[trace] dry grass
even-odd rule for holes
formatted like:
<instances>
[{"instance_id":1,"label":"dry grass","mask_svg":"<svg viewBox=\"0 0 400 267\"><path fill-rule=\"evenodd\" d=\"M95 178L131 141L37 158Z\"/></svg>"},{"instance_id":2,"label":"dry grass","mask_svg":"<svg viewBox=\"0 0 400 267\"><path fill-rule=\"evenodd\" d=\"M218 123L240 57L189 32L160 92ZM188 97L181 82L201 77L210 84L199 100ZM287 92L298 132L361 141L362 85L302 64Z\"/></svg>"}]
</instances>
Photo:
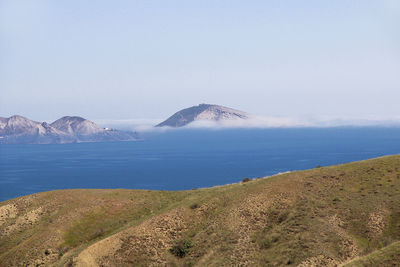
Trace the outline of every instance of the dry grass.
<instances>
[{"instance_id":1,"label":"dry grass","mask_svg":"<svg viewBox=\"0 0 400 267\"><path fill-rule=\"evenodd\" d=\"M363 259L381 266L398 259L400 249L396 242L400 240L400 156L392 156L360 162L285 174L265 179L256 179L242 183L213 188L174 192L137 190L64 190L41 193L0 203L0 266L38 266L43 265L66 266L205 266L278 266L282 265L319 266L333 266L344 263L356 264L354 259ZM183 240L190 245L182 257L177 257L170 250Z\"/></svg>"}]
</instances>

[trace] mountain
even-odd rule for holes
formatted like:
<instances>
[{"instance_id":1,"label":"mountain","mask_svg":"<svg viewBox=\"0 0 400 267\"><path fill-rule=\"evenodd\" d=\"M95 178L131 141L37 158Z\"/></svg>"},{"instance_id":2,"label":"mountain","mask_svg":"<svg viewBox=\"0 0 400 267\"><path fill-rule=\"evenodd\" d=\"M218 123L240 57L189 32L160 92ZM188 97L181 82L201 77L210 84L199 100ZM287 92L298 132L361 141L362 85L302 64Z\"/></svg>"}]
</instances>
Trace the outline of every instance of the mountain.
<instances>
[{"instance_id":1,"label":"mountain","mask_svg":"<svg viewBox=\"0 0 400 267\"><path fill-rule=\"evenodd\" d=\"M54 128L45 122L42 123L30 120L24 117L18 115L14 115L9 118L1 118L0 123L0 144L3 143L52 143L72 141L72 138L65 133Z\"/></svg>"},{"instance_id":2,"label":"mountain","mask_svg":"<svg viewBox=\"0 0 400 267\"><path fill-rule=\"evenodd\" d=\"M100 127L93 122L80 117L76 117L66 116L50 124L43 122L37 122L18 115L15 115L9 118L0 118L0 143L36 143L40 144L57 143L88 142L121 141L130 141L136 139L136 133L115 130L105 129Z\"/></svg>"},{"instance_id":3,"label":"mountain","mask_svg":"<svg viewBox=\"0 0 400 267\"><path fill-rule=\"evenodd\" d=\"M289 173L223 186L183 191L163 191L108 189L79 189L44 192L0 202L0 266L254 266L399 266L400 257L400 156L391 156L364 161Z\"/></svg>"},{"instance_id":4,"label":"mountain","mask_svg":"<svg viewBox=\"0 0 400 267\"><path fill-rule=\"evenodd\" d=\"M73 117L69 116L66 116L59 119L52 123L50 125L56 129L69 134L82 135L98 134L99 133L104 132L104 129L100 127L93 122L80 117L74 116Z\"/></svg>"},{"instance_id":5,"label":"mountain","mask_svg":"<svg viewBox=\"0 0 400 267\"><path fill-rule=\"evenodd\" d=\"M0 134L5 135L28 134L45 134L47 130L46 131L47 126L46 124L42 125L41 123L34 121L28 119L24 117L16 115L13 116L9 118L1 118L0 123L1 123L0 128Z\"/></svg>"},{"instance_id":6,"label":"mountain","mask_svg":"<svg viewBox=\"0 0 400 267\"><path fill-rule=\"evenodd\" d=\"M184 109L177 112L170 117L166 120L155 126L158 127L168 126L171 127L181 127L189 124L196 121L210 121L217 122L224 121L245 120L249 118L249 114L241 111L226 107L217 105L207 104L202 104Z\"/></svg>"}]
</instances>

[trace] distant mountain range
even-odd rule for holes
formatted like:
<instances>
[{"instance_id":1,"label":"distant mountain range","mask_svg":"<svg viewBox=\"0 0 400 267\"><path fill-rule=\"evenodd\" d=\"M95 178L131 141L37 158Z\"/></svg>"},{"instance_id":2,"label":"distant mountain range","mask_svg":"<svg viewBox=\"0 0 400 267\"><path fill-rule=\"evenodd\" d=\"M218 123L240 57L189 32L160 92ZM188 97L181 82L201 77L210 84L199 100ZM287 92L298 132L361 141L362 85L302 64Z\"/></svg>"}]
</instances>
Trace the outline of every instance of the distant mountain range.
<instances>
[{"instance_id":1,"label":"distant mountain range","mask_svg":"<svg viewBox=\"0 0 400 267\"><path fill-rule=\"evenodd\" d=\"M200 104L200 105L180 110L174 114L166 120L155 126L160 127L166 126L171 127L182 127L187 125L196 121L209 121L216 122L225 121L246 120L251 116L248 113L230 108L222 106L210 104Z\"/></svg>"},{"instance_id":2,"label":"distant mountain range","mask_svg":"<svg viewBox=\"0 0 400 267\"><path fill-rule=\"evenodd\" d=\"M116 129L103 128L91 121L77 116L65 116L51 123L34 121L18 115L7 118L0 117L0 144L15 144L19 143L38 144L63 143L88 142L128 141L136 140L137 136L136 132L115 130ZM201 122L226 123L242 121L244 122L251 117L248 113L219 105L207 104L202 104L178 111L166 120L155 127L182 127L195 122Z\"/></svg>"},{"instance_id":3,"label":"distant mountain range","mask_svg":"<svg viewBox=\"0 0 400 267\"><path fill-rule=\"evenodd\" d=\"M18 115L15 115L9 118L4 118L0 117L0 144L27 143L38 144L61 143L88 142L126 141L131 141L137 138L136 133L105 128L102 128L93 122L77 116L66 116L59 119L50 124L43 122L37 122Z\"/></svg>"}]
</instances>

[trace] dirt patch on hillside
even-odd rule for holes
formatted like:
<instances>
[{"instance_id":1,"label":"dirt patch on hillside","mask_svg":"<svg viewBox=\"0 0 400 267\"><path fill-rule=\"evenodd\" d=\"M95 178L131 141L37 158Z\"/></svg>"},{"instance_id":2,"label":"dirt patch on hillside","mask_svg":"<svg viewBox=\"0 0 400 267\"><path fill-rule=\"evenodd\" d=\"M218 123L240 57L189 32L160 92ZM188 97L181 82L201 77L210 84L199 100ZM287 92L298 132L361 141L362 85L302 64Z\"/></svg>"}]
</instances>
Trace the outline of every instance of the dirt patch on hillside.
<instances>
[{"instance_id":1,"label":"dirt patch on hillside","mask_svg":"<svg viewBox=\"0 0 400 267\"><path fill-rule=\"evenodd\" d=\"M27 227L31 226L37 222L40 218L43 213L42 208L43 207L38 208L30 211L21 216L17 217L16 221L12 224L7 227L6 228L0 235L7 236L15 232Z\"/></svg>"},{"instance_id":2,"label":"dirt patch on hillside","mask_svg":"<svg viewBox=\"0 0 400 267\"><path fill-rule=\"evenodd\" d=\"M298 265L298 267L317 267L321 266L330 267L338 266L338 262L331 258L327 257L323 255L317 255L319 256L309 258Z\"/></svg>"},{"instance_id":3,"label":"dirt patch on hillside","mask_svg":"<svg viewBox=\"0 0 400 267\"><path fill-rule=\"evenodd\" d=\"M74 260L75 266L89 267L90 266L100 266L99 260L103 257L109 255L113 255L117 250L121 248L122 244L122 241L119 236L121 234L117 234L109 237L92 245L79 254L79 256Z\"/></svg>"},{"instance_id":4,"label":"dirt patch on hillside","mask_svg":"<svg viewBox=\"0 0 400 267\"><path fill-rule=\"evenodd\" d=\"M18 210L15 204L6 204L8 205L1 206L0 209L0 226L4 224L8 219L14 218L17 216Z\"/></svg>"},{"instance_id":5,"label":"dirt patch on hillside","mask_svg":"<svg viewBox=\"0 0 400 267\"><path fill-rule=\"evenodd\" d=\"M386 214L384 211L378 211L376 212L370 213L368 223L368 228L370 232L370 236L375 237L381 235L384 229L386 224L385 220Z\"/></svg>"},{"instance_id":6,"label":"dirt patch on hillside","mask_svg":"<svg viewBox=\"0 0 400 267\"><path fill-rule=\"evenodd\" d=\"M356 244L356 241L347 233L343 227L344 226L344 222L339 218L337 214L335 214L328 219L328 223L333 227L333 229L341 240L340 246L341 250L341 256L344 260L348 260L354 258L359 255L359 250Z\"/></svg>"},{"instance_id":7,"label":"dirt patch on hillside","mask_svg":"<svg viewBox=\"0 0 400 267\"><path fill-rule=\"evenodd\" d=\"M47 266L51 263L59 259L59 255L58 251L51 249L46 249L44 253L39 257L35 259L30 260L25 266L28 267Z\"/></svg>"},{"instance_id":8,"label":"dirt patch on hillside","mask_svg":"<svg viewBox=\"0 0 400 267\"><path fill-rule=\"evenodd\" d=\"M271 210L278 211L283 210L294 203L297 194L295 189L291 190L292 189L289 184L287 188L283 187L277 188L273 186L267 187L262 191L248 196L236 207L232 209L226 219L226 224L233 233L237 234L238 239L230 259L232 262L241 262L245 266L251 266L256 265L256 263L253 255L259 250L258 245L254 243L253 238L254 233L262 229L269 224L272 224L270 214Z\"/></svg>"},{"instance_id":9,"label":"dirt patch on hillside","mask_svg":"<svg viewBox=\"0 0 400 267\"><path fill-rule=\"evenodd\" d=\"M78 256L74 261L75 266L119 266L132 265L146 263L146 266L158 266L166 264L166 257L165 253L167 249L171 247L174 241L180 237L181 232L186 231L185 216L183 209L176 209L164 214L162 214L148 220L137 226L133 227L109 237L94 244L83 251Z\"/></svg>"}]
</instances>

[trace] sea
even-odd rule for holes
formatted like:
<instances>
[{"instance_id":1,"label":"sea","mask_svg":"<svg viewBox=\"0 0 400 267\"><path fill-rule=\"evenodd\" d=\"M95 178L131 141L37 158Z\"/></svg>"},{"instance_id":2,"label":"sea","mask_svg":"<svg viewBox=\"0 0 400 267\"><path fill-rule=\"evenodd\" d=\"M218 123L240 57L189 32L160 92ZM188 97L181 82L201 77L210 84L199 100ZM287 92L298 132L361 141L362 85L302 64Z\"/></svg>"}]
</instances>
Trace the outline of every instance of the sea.
<instances>
[{"instance_id":1,"label":"sea","mask_svg":"<svg viewBox=\"0 0 400 267\"><path fill-rule=\"evenodd\" d=\"M86 143L35 145L20 144L16 145L0 145L0 201L49 190L80 188L113 188L163 190L184 190L236 183L247 177L252 178L269 176L284 172L309 169L320 165L327 166L362 160L400 153L400 127L339 127L337 128L290 128L268 129L189 129L141 133L141 140L132 142Z\"/></svg>"}]
</instances>

